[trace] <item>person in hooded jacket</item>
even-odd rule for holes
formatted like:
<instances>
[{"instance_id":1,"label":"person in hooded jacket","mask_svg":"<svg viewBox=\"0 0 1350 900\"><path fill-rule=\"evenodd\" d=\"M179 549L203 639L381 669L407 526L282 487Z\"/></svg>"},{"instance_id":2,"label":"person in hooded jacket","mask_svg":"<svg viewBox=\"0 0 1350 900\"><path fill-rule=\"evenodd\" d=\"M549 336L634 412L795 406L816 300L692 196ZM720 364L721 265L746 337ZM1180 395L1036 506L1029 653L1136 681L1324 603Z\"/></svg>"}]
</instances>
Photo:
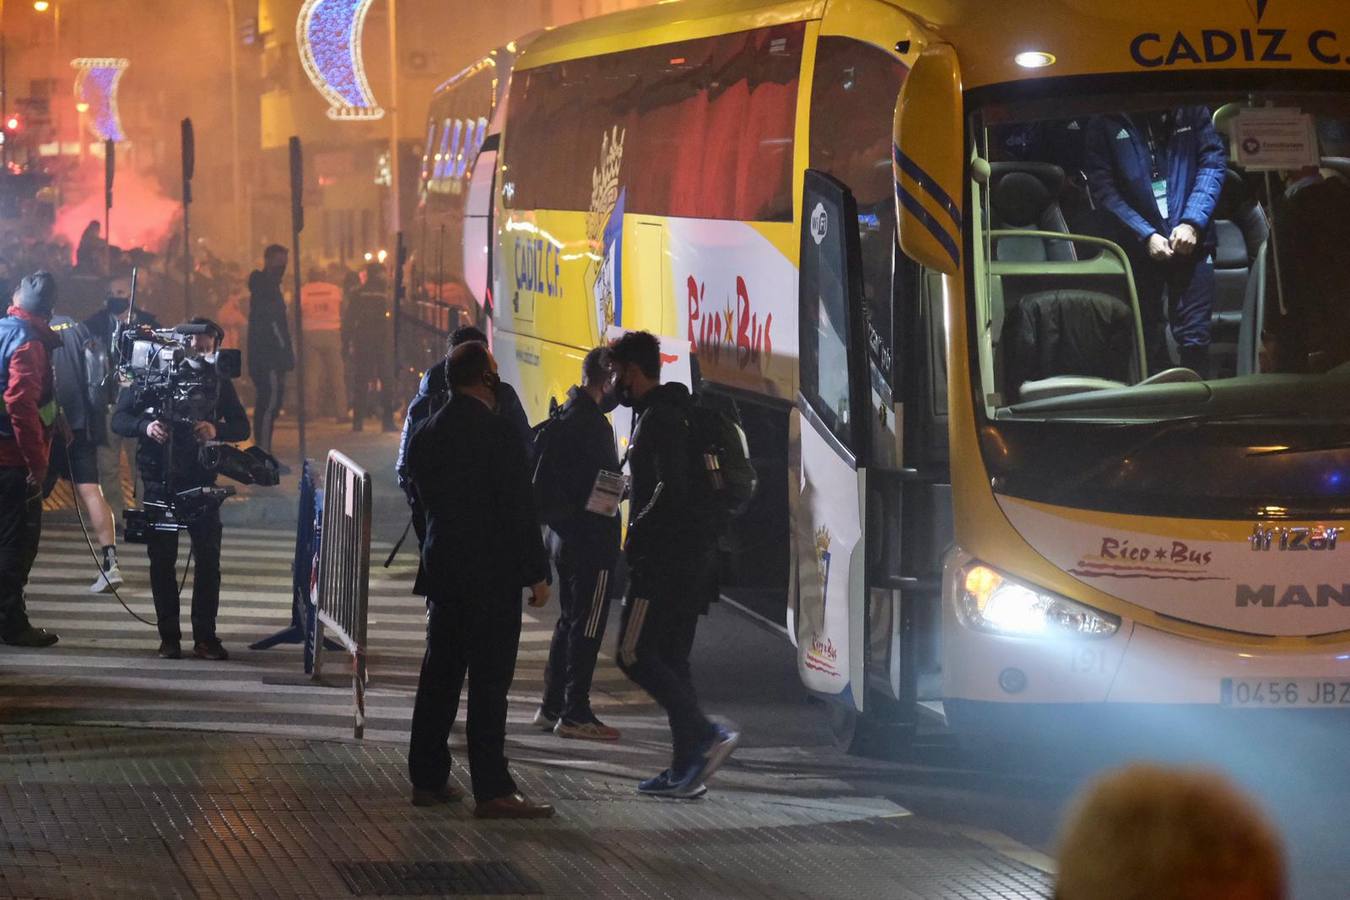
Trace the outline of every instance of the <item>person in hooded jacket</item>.
<instances>
[{"instance_id":1,"label":"person in hooded jacket","mask_svg":"<svg viewBox=\"0 0 1350 900\"><path fill-rule=\"evenodd\" d=\"M252 430L255 444L270 453L275 420L283 404L286 374L294 368L295 360L281 285L288 263L288 249L275 244L265 248L263 268L250 274L248 285L250 291L247 356L248 370L255 387L255 405Z\"/></svg>"},{"instance_id":2,"label":"person in hooded jacket","mask_svg":"<svg viewBox=\"0 0 1350 900\"><path fill-rule=\"evenodd\" d=\"M695 499L696 486L689 414L692 398L684 384L661 382L661 347L656 337L646 332L629 332L610 346L611 381L617 401L633 409L635 422L627 457L631 480L628 532L624 548L629 570L629 588L621 620L618 654L618 667L666 710L672 733L672 761L669 769L639 783L639 793L692 799L707 791L704 782L727 760L739 742L739 732L710 721L700 707L692 681L689 661L698 622L716 596L716 528L702 516Z\"/></svg>"},{"instance_id":3,"label":"person in hooded jacket","mask_svg":"<svg viewBox=\"0 0 1350 900\"><path fill-rule=\"evenodd\" d=\"M40 544L43 485L46 479L52 439L58 412L50 353L61 343L49 326L57 294L55 278L49 273L41 270L23 279L4 318L0 318L0 457L0 643L26 647L46 647L56 643L58 635L32 626L27 616L24 590Z\"/></svg>"},{"instance_id":4,"label":"person in hooded jacket","mask_svg":"<svg viewBox=\"0 0 1350 900\"><path fill-rule=\"evenodd\" d=\"M612 504L603 503L605 494L597 488L602 473L618 474L621 469L607 412L608 350L602 347L591 350L583 360L581 384L570 388L567 400L540 430L534 484L541 517L551 532L550 548L558 570L560 610L546 665L544 695L533 724L560 737L599 740L619 740L620 731L601 722L590 706L590 688L609 613L611 579L619 548L620 527L616 495Z\"/></svg>"}]
</instances>

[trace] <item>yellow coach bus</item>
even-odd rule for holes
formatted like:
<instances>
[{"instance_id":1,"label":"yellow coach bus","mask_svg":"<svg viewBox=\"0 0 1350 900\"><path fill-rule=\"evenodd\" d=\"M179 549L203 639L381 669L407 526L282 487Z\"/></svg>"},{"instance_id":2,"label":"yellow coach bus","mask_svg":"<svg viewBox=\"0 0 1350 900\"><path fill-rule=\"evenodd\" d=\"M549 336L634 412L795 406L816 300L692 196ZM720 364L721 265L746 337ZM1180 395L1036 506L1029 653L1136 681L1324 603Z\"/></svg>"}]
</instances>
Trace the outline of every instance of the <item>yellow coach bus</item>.
<instances>
[{"instance_id":1,"label":"yellow coach bus","mask_svg":"<svg viewBox=\"0 0 1350 900\"><path fill-rule=\"evenodd\" d=\"M1350 706L1350 349L1350 147L1350 6L1328 0L1216 0L1208 3L942 0L680 0L547 32L517 59L502 130L493 211L494 338L499 361L537 419L575 378L582 353L623 328L661 334L670 377L692 379L743 423L761 479L760 496L724 542L726 593L788 632L807 688L833 701L842 736L859 740L879 725L903 735L926 707L969 736L1134 721L1132 713L1165 712L1173 722L1251 719L1251 708L1297 707L1307 717Z\"/></svg>"}]
</instances>

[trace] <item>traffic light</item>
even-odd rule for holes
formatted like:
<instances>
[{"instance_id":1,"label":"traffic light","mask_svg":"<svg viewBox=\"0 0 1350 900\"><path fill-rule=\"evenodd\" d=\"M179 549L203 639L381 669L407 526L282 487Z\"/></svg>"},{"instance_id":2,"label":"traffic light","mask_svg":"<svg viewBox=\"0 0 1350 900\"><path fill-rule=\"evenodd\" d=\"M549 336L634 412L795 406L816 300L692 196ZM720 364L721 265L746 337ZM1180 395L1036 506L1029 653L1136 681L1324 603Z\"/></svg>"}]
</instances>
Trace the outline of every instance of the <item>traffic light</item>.
<instances>
[{"instance_id":1,"label":"traffic light","mask_svg":"<svg viewBox=\"0 0 1350 900\"><path fill-rule=\"evenodd\" d=\"M4 125L7 132L16 132L20 130L21 126L21 118L17 115L10 115L5 121Z\"/></svg>"}]
</instances>

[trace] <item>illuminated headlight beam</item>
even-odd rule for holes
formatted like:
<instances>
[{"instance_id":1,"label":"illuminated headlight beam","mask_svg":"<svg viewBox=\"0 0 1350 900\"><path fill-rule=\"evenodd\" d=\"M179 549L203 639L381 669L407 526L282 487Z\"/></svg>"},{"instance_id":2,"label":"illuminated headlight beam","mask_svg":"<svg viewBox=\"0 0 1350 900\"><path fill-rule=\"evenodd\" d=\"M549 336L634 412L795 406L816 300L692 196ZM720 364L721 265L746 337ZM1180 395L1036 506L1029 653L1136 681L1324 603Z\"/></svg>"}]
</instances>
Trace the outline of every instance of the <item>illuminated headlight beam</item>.
<instances>
[{"instance_id":1,"label":"illuminated headlight beam","mask_svg":"<svg viewBox=\"0 0 1350 900\"><path fill-rule=\"evenodd\" d=\"M297 19L297 40L304 69L311 82L329 104L328 117L335 120L370 120L382 118L385 112L374 100L366 74L362 57L362 37L366 17L373 0L304 0Z\"/></svg>"}]
</instances>

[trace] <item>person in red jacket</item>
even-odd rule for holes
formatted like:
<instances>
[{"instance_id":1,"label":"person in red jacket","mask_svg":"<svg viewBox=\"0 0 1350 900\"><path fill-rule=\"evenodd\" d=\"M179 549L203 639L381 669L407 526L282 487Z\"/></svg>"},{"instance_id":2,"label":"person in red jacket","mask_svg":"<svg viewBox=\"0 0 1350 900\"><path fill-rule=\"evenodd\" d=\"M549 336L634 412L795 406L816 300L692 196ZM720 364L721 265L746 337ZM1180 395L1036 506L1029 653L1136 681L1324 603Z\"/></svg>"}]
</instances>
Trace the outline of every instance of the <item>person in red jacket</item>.
<instances>
[{"instance_id":1,"label":"person in red jacket","mask_svg":"<svg viewBox=\"0 0 1350 900\"><path fill-rule=\"evenodd\" d=\"M40 271L23 279L4 318L0 318L0 385L4 390L0 406L0 641L13 646L44 647L57 643L58 635L31 626L26 613L24 590L38 548L41 530L42 486L46 478L57 408L50 352L61 343L49 326L56 298L56 282L50 273Z\"/></svg>"}]
</instances>

